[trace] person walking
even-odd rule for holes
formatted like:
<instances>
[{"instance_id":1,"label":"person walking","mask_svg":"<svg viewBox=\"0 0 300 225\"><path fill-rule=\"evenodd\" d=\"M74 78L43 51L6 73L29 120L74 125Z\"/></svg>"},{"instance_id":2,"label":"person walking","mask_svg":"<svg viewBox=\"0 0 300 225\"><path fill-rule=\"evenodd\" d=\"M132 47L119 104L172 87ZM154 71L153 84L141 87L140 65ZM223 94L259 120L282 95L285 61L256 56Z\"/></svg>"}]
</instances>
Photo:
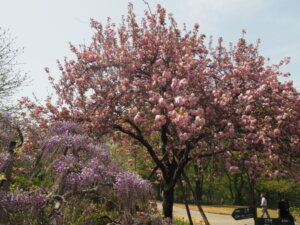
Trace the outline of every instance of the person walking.
<instances>
[{"instance_id":1,"label":"person walking","mask_svg":"<svg viewBox=\"0 0 300 225\"><path fill-rule=\"evenodd\" d=\"M294 219L290 213L289 209L290 207L287 195L283 195L282 199L281 200L278 204L278 217L281 218L289 219L294 220Z\"/></svg>"},{"instance_id":2,"label":"person walking","mask_svg":"<svg viewBox=\"0 0 300 225\"><path fill-rule=\"evenodd\" d=\"M264 194L262 192L261 195L261 209L262 207L261 214L261 218L265 217L264 216L265 213L267 216L267 218L270 218L270 216L268 212L267 204L267 200Z\"/></svg>"}]
</instances>

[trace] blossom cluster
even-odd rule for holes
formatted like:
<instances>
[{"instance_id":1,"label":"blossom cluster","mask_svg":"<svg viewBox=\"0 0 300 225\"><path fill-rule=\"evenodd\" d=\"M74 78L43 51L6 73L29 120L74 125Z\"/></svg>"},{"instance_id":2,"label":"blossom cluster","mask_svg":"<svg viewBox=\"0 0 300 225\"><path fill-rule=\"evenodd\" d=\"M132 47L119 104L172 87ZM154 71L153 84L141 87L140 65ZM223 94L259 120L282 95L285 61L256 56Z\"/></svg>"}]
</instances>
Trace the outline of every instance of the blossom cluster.
<instances>
[{"instance_id":1,"label":"blossom cluster","mask_svg":"<svg viewBox=\"0 0 300 225\"><path fill-rule=\"evenodd\" d=\"M11 154L10 154L7 152L2 152L1 154L0 152L0 157L1 161L0 162L0 173L3 172L3 168L4 170L12 159L11 158Z\"/></svg>"},{"instance_id":2,"label":"blossom cluster","mask_svg":"<svg viewBox=\"0 0 300 225\"><path fill-rule=\"evenodd\" d=\"M2 192L0 194L0 200L1 206L5 208L8 212L16 212L20 210L23 211L29 210L34 208L36 210L40 209L42 207L46 204L47 196L44 190L39 189L41 190L31 191L27 191L17 190L17 191L13 193L9 192L10 193Z\"/></svg>"},{"instance_id":3,"label":"blossom cluster","mask_svg":"<svg viewBox=\"0 0 300 225\"><path fill-rule=\"evenodd\" d=\"M148 180L144 180L140 175L127 171L126 172L122 172L117 175L116 177L116 181L113 186L114 190L115 190L119 200L122 205L126 205L130 206L127 208L131 209L136 206L138 206L144 204L145 204L147 198L148 200L152 193L152 189L151 184Z\"/></svg>"}]
</instances>

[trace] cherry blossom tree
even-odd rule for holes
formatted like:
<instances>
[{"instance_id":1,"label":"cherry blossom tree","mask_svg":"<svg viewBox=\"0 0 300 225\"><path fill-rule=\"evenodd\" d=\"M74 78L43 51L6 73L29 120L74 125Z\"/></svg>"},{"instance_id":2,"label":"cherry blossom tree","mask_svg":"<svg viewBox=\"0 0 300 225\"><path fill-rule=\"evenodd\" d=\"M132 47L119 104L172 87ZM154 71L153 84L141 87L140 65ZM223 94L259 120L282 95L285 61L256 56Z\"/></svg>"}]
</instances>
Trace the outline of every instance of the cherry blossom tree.
<instances>
[{"instance_id":1,"label":"cherry blossom tree","mask_svg":"<svg viewBox=\"0 0 300 225\"><path fill-rule=\"evenodd\" d=\"M221 38L215 48L205 44L205 35L199 34L199 25L195 24L191 31L185 28L181 31L172 15L158 4L155 14L147 11L139 24L133 11L133 6L129 4L129 11L119 27L109 20L105 26L93 19L90 24L95 31L91 45L82 45L78 48L70 44L71 50L76 57L58 64L61 71L61 77L56 83L50 75L50 80L59 98L54 104L49 98L44 107L25 98L20 101L25 108L30 110L29 116L36 119L45 127L50 120L68 120L80 122L97 136L107 135L114 136L115 140L142 146L156 165L153 169L161 172L164 184L163 195L163 216L172 218L174 187L189 162L194 159L208 157L222 153L225 158L232 159L232 154L245 155L249 157L266 157L270 163L285 163L291 165L297 165L299 159L300 95L293 87L292 82L281 83L277 78L289 75L281 72L279 67L289 62L285 59L277 65L271 66L265 64L265 60L258 52L258 45L249 44L241 37L235 45L231 44L227 51ZM230 170L238 172L239 168L233 160L228 160L227 166ZM268 165L258 162L257 167L253 167L253 172Z\"/></svg>"}]
</instances>

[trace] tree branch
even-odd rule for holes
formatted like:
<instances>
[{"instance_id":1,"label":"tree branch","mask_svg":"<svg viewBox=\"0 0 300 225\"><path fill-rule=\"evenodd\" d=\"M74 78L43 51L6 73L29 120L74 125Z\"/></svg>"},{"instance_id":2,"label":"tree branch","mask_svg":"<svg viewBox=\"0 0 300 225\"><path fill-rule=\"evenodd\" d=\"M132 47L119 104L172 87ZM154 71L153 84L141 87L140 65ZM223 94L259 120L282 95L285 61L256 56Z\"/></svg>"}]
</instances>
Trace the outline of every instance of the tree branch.
<instances>
[{"instance_id":1,"label":"tree branch","mask_svg":"<svg viewBox=\"0 0 300 225\"><path fill-rule=\"evenodd\" d=\"M163 174L166 174L166 169L162 162L160 161L152 147L143 137L142 135L137 135L130 131L125 129L122 126L115 124L112 125L113 128L118 130L128 135L136 140L137 140L145 147L152 158L156 164L162 171Z\"/></svg>"}]
</instances>

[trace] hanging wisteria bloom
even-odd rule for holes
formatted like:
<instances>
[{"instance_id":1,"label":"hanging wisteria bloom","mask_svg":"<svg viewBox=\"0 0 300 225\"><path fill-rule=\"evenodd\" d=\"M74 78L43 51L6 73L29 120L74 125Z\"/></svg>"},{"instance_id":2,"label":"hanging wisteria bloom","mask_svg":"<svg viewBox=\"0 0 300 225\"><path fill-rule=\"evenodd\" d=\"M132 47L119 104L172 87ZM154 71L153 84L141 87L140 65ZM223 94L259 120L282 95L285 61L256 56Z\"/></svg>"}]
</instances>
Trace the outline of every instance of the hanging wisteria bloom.
<instances>
[{"instance_id":1,"label":"hanging wisteria bloom","mask_svg":"<svg viewBox=\"0 0 300 225\"><path fill-rule=\"evenodd\" d=\"M45 187L32 190L17 190L9 192L0 192L0 201L2 209L9 213L21 212L25 214L34 221L44 214L48 212L49 220L57 221L61 218L63 218L64 208L68 206L67 202L79 201L91 198L91 202L95 200L100 201L104 199L113 198L120 213L128 212L133 214L136 210L147 206L147 203L151 196L151 184L134 173L128 172L124 172L117 162L111 159L110 157L108 144L98 144L92 138L88 136L83 127L78 124L67 122L54 122L49 128L49 132L43 133L36 143L40 145L40 152L37 156L38 167L35 169L43 176L50 176L52 182ZM11 154L5 152L1 153L0 169L5 167L8 161L10 163ZM17 167L14 171L19 171Z\"/></svg>"},{"instance_id":2,"label":"hanging wisteria bloom","mask_svg":"<svg viewBox=\"0 0 300 225\"><path fill-rule=\"evenodd\" d=\"M143 206L151 196L152 192L152 188L151 184L148 180L144 180L141 176L135 173L130 172L126 171L128 172L123 172L119 173L116 177L116 181L113 186L116 193L118 197L119 202L129 210L134 210L136 206L137 207Z\"/></svg>"}]
</instances>

